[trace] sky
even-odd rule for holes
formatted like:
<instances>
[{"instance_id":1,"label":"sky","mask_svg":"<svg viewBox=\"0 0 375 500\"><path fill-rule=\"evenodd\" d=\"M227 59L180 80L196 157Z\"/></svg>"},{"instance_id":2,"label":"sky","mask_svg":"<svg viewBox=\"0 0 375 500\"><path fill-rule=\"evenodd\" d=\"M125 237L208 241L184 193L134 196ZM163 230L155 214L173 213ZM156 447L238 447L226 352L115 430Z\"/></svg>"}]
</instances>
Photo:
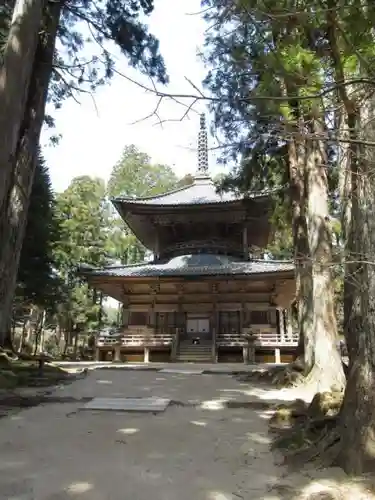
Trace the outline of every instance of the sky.
<instances>
[{"instance_id":1,"label":"sky","mask_svg":"<svg viewBox=\"0 0 375 500\"><path fill-rule=\"evenodd\" d=\"M120 157L123 149L126 145L134 144L143 152L148 153L154 163L163 163L171 166L179 177L196 171L197 163L196 145L199 126L199 113L207 111L204 103L198 103L188 117L180 121L186 109L171 100L163 100L160 110L161 120L177 120L158 125L155 117L146 118L155 108L158 98L135 85L119 75L115 75L110 84L97 90L93 97L84 94L79 97L80 105L71 99L65 102L61 110L51 110L57 124L53 133L61 134L62 138L57 146L51 146L49 139L50 131L44 130L42 136L43 152L50 170L52 184L55 191L59 192L67 188L72 178L82 175L88 175L108 180L112 167ZM177 93L196 93L186 78L199 87L207 72L197 54L203 43L206 25L200 14L200 0L155 0L155 9L149 19L149 30L160 40L160 50L164 58L171 83L161 90ZM149 86L150 82L135 70L128 67L124 56L115 53L117 68L120 72ZM210 153L210 171L214 174L221 170L215 166L215 155ZM214 139L209 136L209 147L215 147ZM209 117L207 112L207 120L209 125Z\"/></svg>"}]
</instances>

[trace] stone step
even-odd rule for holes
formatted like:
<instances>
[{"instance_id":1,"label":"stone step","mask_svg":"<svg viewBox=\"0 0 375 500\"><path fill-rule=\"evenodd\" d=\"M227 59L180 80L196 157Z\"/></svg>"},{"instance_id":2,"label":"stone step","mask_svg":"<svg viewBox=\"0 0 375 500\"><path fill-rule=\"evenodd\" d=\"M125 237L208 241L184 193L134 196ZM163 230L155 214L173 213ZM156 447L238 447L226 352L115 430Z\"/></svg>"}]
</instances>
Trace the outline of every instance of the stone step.
<instances>
[{"instance_id":1,"label":"stone step","mask_svg":"<svg viewBox=\"0 0 375 500\"><path fill-rule=\"evenodd\" d=\"M181 349L178 351L180 355L182 354L201 355L210 355L211 351L211 349L203 349L197 350L185 349Z\"/></svg>"},{"instance_id":2,"label":"stone step","mask_svg":"<svg viewBox=\"0 0 375 500\"><path fill-rule=\"evenodd\" d=\"M189 362L206 363L210 363L212 362L212 358L207 356L198 357L196 356L179 356L177 357L177 361L182 362Z\"/></svg>"},{"instance_id":3,"label":"stone step","mask_svg":"<svg viewBox=\"0 0 375 500\"><path fill-rule=\"evenodd\" d=\"M185 344L181 342L180 345L180 349L211 349L211 345L213 344Z\"/></svg>"}]
</instances>

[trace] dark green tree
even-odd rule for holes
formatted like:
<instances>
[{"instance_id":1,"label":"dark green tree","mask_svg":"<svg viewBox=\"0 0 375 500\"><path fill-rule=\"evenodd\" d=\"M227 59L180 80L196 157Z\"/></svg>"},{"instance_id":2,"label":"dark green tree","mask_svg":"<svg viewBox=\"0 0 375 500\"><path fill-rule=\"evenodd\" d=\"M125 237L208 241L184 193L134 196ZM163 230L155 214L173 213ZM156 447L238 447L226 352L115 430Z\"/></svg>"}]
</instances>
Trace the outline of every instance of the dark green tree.
<instances>
[{"instance_id":1,"label":"dark green tree","mask_svg":"<svg viewBox=\"0 0 375 500\"><path fill-rule=\"evenodd\" d=\"M326 141L312 139L327 129L325 104L305 97L320 92L327 82L326 63L311 45L308 35L319 26L321 19L307 16L293 24L293 18L280 16L280 6L266 0L248 0L238 3L227 13L227 3L219 0L206 0L207 18L214 28L208 31L207 44L207 61L212 68L205 82L215 98L212 102L216 126L227 141L222 160L240 159L240 166L223 184L243 191L279 188L275 203L274 220L283 223L278 228L279 237L286 230L285 223L290 221L293 229L293 243L296 266L299 330L304 343L305 373L318 384L343 386L345 379L336 347L337 327L333 304L333 290L330 269L332 265L332 229L329 220L329 185L327 173L331 166L330 151ZM285 2L285 12L293 12L297 7L295 3ZM320 300L324 288L325 301ZM307 11L311 5L306 1Z\"/></svg>"},{"instance_id":2,"label":"dark green tree","mask_svg":"<svg viewBox=\"0 0 375 500\"><path fill-rule=\"evenodd\" d=\"M190 183L190 179L186 178L179 181L173 171L169 166L152 163L150 157L146 154L138 150L133 144L125 148L120 159L113 168L107 187L108 194L110 198L114 198L118 196L151 196L164 193L180 186L182 182ZM118 215L113 212L111 223L111 234L110 238L112 250L110 252L114 259L120 260L124 264L129 264L143 260L146 250L143 246L136 238Z\"/></svg>"},{"instance_id":3,"label":"dark green tree","mask_svg":"<svg viewBox=\"0 0 375 500\"><path fill-rule=\"evenodd\" d=\"M6 126L7 134L13 133L12 138L2 136L0 163L1 180L0 189L0 232L2 244L0 248L0 345L5 345L10 335L11 308L16 284L16 278L25 226L31 184L34 176L40 132L45 116L45 108L48 97L58 108L66 97L76 97L77 91L91 92L100 85L106 83L116 71L115 64L108 48L113 41L134 67L165 84L167 78L163 61L159 53L157 40L149 33L142 19L153 11L153 0L119 1L60 1L43 2L42 18L38 24L35 9L28 12L18 20L19 28L26 38L33 38L33 33L28 33L27 26L36 26L37 43L36 51L26 43L20 44L21 50L15 59L12 49L12 37L16 36L15 31L11 29L8 36L10 43L5 45L3 73L11 69L6 82L24 82L19 89L15 83L3 88L0 94L0 102L6 103L0 110L0 117ZM14 2L8 1L8 5L13 9ZM28 67L32 72L28 78ZM23 79L16 77L22 74ZM51 123L51 117L46 120Z\"/></svg>"},{"instance_id":4,"label":"dark green tree","mask_svg":"<svg viewBox=\"0 0 375 500\"><path fill-rule=\"evenodd\" d=\"M97 267L107 264L109 222L105 199L105 186L103 180L83 176L73 179L68 188L64 192L57 195L56 204L56 212L60 227L59 239L54 244L53 255L57 266L59 277L63 281L66 292L66 299L60 303L59 312L59 319L61 327L65 334L67 347L75 337L77 348L78 334L82 331L88 331L99 326L101 306L101 297L80 278L77 272L80 265L85 264Z\"/></svg>"},{"instance_id":5,"label":"dark green tree","mask_svg":"<svg viewBox=\"0 0 375 500\"><path fill-rule=\"evenodd\" d=\"M375 136L372 117L374 110L374 41L375 4L368 2L281 2L246 0L230 5L225 1L208 0L203 3L214 26L208 39L209 59L214 68L207 81L216 99L213 103L217 125L226 135L228 155L240 156L242 164L238 174L241 181L267 179L261 172L260 163L248 161L260 156L266 163L283 160L289 186L290 206L297 273L300 325L304 324L310 357L307 364L317 367L323 380L328 372L334 381L334 372L339 373L334 336L322 333L334 330L331 268L335 260L331 247L337 233L336 222L329 215L342 211L341 237L345 247L343 258L339 259L345 274L344 299L344 330L349 350L349 375L337 431L318 437L317 455L330 448L330 455L350 473L359 473L373 467L375 456L373 449L375 367L374 275L374 162L373 145Z\"/></svg>"},{"instance_id":6,"label":"dark green tree","mask_svg":"<svg viewBox=\"0 0 375 500\"><path fill-rule=\"evenodd\" d=\"M55 269L55 264L52 253L53 246L59 235L59 225L55 215L55 200L48 169L41 154L39 153L30 200L26 229L20 259L17 281L17 298L23 302L42 306L49 302L48 291L56 280Z\"/></svg>"}]
</instances>

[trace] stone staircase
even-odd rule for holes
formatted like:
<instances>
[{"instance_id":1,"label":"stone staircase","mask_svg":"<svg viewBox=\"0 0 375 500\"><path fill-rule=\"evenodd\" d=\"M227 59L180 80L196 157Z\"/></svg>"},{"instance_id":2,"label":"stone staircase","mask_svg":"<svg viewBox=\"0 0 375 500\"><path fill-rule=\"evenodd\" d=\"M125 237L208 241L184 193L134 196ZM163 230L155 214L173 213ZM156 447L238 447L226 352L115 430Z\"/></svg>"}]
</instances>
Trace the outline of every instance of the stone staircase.
<instances>
[{"instance_id":1,"label":"stone staircase","mask_svg":"<svg viewBox=\"0 0 375 500\"><path fill-rule=\"evenodd\" d=\"M190 339L189 341L181 341L178 351L177 357L177 361L182 362L198 362L196 363L212 362L212 350L211 343L207 343L193 344Z\"/></svg>"}]
</instances>

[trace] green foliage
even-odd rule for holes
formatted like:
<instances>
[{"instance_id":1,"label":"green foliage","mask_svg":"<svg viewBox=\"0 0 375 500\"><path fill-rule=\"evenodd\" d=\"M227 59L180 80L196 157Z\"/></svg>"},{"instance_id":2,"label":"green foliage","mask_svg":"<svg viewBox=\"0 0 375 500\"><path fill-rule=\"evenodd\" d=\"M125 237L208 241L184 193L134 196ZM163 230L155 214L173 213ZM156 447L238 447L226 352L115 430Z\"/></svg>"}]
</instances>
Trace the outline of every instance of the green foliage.
<instances>
[{"instance_id":1,"label":"green foliage","mask_svg":"<svg viewBox=\"0 0 375 500\"><path fill-rule=\"evenodd\" d=\"M342 109L342 104L338 104L338 91L328 92L336 77L337 55L349 77L359 76L359 71L369 74L371 67L362 59L365 52L371 61L370 53L374 46L373 26L375 6L365 8L357 1L333 6L332 11L311 1L298 2L287 0L275 3L270 0L245 0L235 3L229 10L227 2L220 0L204 0L207 20L212 27L207 33L205 60L211 68L204 82L215 98L210 104L215 117L215 127L225 139L221 160L225 165L235 161L239 166L233 169L222 182L221 189L233 189L243 192L289 186L289 158L287 148L297 129L305 133L316 134L312 124L317 120L325 133L336 133L337 117ZM340 209L338 194L338 152L340 145L327 142L320 143L326 154L328 180L331 197L330 202L332 212L336 217ZM276 225L276 235L285 235L284 217L290 222L290 203L287 196L285 208L277 201L273 221ZM332 15L337 16L335 32L338 54L333 54L331 41L333 20ZM355 92L363 90L363 85L349 87ZM279 243L290 240L290 234L287 238L280 236ZM273 250L272 254L289 254L280 248L280 252ZM325 92L324 99L318 95Z\"/></svg>"},{"instance_id":2,"label":"green foliage","mask_svg":"<svg viewBox=\"0 0 375 500\"><path fill-rule=\"evenodd\" d=\"M73 0L65 3L59 29L58 40L58 48L55 59L55 68L50 87L49 99L59 108L65 98L77 95L77 89L92 91L109 81L116 72L113 50L109 42L113 42L127 58L129 64L144 73L162 83L167 83L168 79L164 63L159 51L159 44L156 38L149 32L143 20L152 13L154 6L153 0L101 0L94 2L87 0Z\"/></svg>"},{"instance_id":3,"label":"green foliage","mask_svg":"<svg viewBox=\"0 0 375 500\"><path fill-rule=\"evenodd\" d=\"M90 0L70 0L64 3L59 25L52 78L50 82L48 99L56 108L60 108L64 99L72 97L77 98L80 92L91 92L111 79L116 71L113 53L113 42L125 57L130 65L145 74L164 84L168 82L165 65L159 51L159 42L149 31L143 20L153 12L154 0L98 0L94 2ZM5 41L9 24L16 0L6 0L0 7L0 50ZM51 116L46 116L46 123L51 126L55 123Z\"/></svg>"},{"instance_id":4,"label":"green foliage","mask_svg":"<svg viewBox=\"0 0 375 500\"><path fill-rule=\"evenodd\" d=\"M31 194L26 229L20 259L17 281L16 301L51 308L56 304L56 299L62 294L61 283L54 270L55 264L52 249L54 243L59 236L59 227L54 210L54 196L51 185L48 169L41 154L39 154Z\"/></svg>"},{"instance_id":5,"label":"green foliage","mask_svg":"<svg viewBox=\"0 0 375 500\"><path fill-rule=\"evenodd\" d=\"M55 246L54 254L60 270L68 273L76 266L83 263L95 266L105 265L106 259L106 231L108 224L105 207L105 185L102 179L93 179L87 176L74 178L67 190L57 196L56 210L60 223L60 237Z\"/></svg>"},{"instance_id":6,"label":"green foliage","mask_svg":"<svg viewBox=\"0 0 375 500\"><path fill-rule=\"evenodd\" d=\"M110 197L125 196L129 197L152 196L166 192L191 181L188 176L179 181L170 167L158 164L152 164L148 155L139 151L133 144L125 148L119 162L114 166L109 180L107 189ZM111 237L110 235L111 248L110 253L115 260L119 260L124 264L129 264L143 260L145 255L146 250L126 226L120 217L113 213L111 224Z\"/></svg>"},{"instance_id":7,"label":"green foliage","mask_svg":"<svg viewBox=\"0 0 375 500\"><path fill-rule=\"evenodd\" d=\"M74 178L69 187L62 193L57 196L56 205L56 211L60 224L60 236L54 246L54 257L58 267L59 274L64 283L67 290L67 299L60 304L60 316L64 316L65 327L72 330L73 326L80 329L90 329L98 326L100 311L100 305L97 295L77 276L77 267L82 264L88 264L96 267L105 265L107 261L107 248L108 240L107 235L109 224L107 206L105 200L105 184L101 179L93 179L87 176Z\"/></svg>"},{"instance_id":8,"label":"green foliage","mask_svg":"<svg viewBox=\"0 0 375 500\"><path fill-rule=\"evenodd\" d=\"M152 196L169 191L177 186L178 181L172 169L168 166L157 164L152 164L150 158L147 154L141 152L133 145L125 147L120 159L113 168L108 184L108 193L111 198L119 196L139 197Z\"/></svg>"}]
</instances>

